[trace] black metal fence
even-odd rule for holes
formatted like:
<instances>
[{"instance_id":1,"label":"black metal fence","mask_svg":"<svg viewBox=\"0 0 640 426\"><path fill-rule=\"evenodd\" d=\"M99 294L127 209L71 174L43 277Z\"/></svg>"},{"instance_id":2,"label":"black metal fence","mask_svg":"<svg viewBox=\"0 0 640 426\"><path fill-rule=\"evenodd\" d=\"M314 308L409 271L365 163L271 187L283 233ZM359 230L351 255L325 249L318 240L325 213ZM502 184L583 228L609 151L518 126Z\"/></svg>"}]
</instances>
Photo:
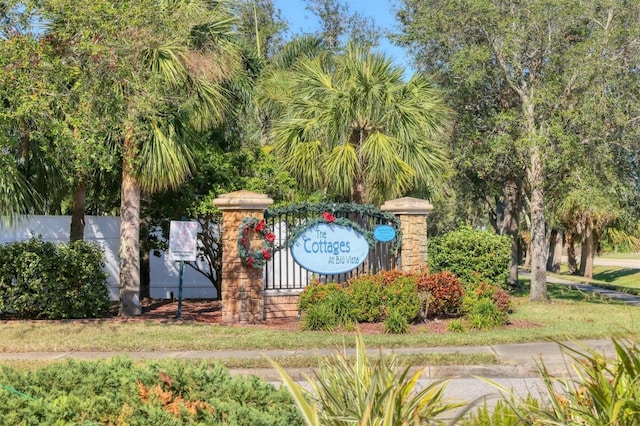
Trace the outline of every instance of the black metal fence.
<instances>
[{"instance_id":1,"label":"black metal fence","mask_svg":"<svg viewBox=\"0 0 640 426\"><path fill-rule=\"evenodd\" d=\"M399 219L389 213L383 212L373 206L344 203L306 203L267 209L264 216L267 224L273 231L276 236L275 245L275 250L272 260L267 262L265 272L265 289L287 290L292 289L302 289L314 279L324 282L342 282L364 273L374 273L395 268L401 247L401 235ZM304 227L306 223L319 217L326 212L331 213L337 218L346 218L358 224L364 231L373 233L374 229L380 225L389 225L395 228L396 238L389 242L376 242L370 246L369 256L359 267L346 273L329 275L310 272L296 263L290 252L290 236L297 227Z\"/></svg>"}]
</instances>

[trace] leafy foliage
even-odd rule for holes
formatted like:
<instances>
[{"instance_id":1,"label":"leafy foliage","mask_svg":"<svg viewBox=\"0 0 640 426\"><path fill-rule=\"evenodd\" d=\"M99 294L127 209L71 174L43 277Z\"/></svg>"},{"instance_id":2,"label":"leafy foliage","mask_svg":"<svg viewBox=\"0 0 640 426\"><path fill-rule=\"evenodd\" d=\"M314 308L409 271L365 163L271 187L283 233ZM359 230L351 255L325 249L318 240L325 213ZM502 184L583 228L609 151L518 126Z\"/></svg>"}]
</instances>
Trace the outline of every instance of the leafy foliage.
<instances>
[{"instance_id":1,"label":"leafy foliage","mask_svg":"<svg viewBox=\"0 0 640 426\"><path fill-rule=\"evenodd\" d=\"M304 329L313 330L326 330L330 331L337 327L351 328L355 322L353 303L348 294L339 287L334 291L329 291L314 303L308 307L302 318L302 325Z\"/></svg>"},{"instance_id":2,"label":"leafy foliage","mask_svg":"<svg viewBox=\"0 0 640 426\"><path fill-rule=\"evenodd\" d=\"M315 281L304 288L299 297L298 306L298 310L301 312L305 312L313 305L327 298L330 293L341 291L341 286L334 283L325 284Z\"/></svg>"},{"instance_id":3,"label":"leafy foliage","mask_svg":"<svg viewBox=\"0 0 640 426\"><path fill-rule=\"evenodd\" d=\"M76 242L66 245L59 245L35 239L22 242L10 243L0 247L0 312L8 313L21 318L45 318L50 319L100 317L110 308L106 279L107 275L104 271L104 253L97 245L83 242Z\"/></svg>"},{"instance_id":4,"label":"leafy foliage","mask_svg":"<svg viewBox=\"0 0 640 426\"><path fill-rule=\"evenodd\" d=\"M378 283L372 275L364 275L350 281L346 290L351 298L354 306L354 314L358 322L379 322L384 316L384 306L383 304L384 290L383 286Z\"/></svg>"},{"instance_id":5,"label":"leafy foliage","mask_svg":"<svg viewBox=\"0 0 640 426\"><path fill-rule=\"evenodd\" d=\"M427 307L425 317L439 317L457 315L459 314L464 294L464 289L459 279L452 273L448 271L445 271L432 274L421 274L417 280L417 288L419 293L426 293Z\"/></svg>"},{"instance_id":6,"label":"leafy foliage","mask_svg":"<svg viewBox=\"0 0 640 426\"><path fill-rule=\"evenodd\" d=\"M345 289L351 298L354 309L354 316L358 322L377 322L385 319L391 310L395 310L409 322L413 321L418 315L420 311L421 304L416 285L416 279L414 275L396 270L385 271L372 275L362 275L351 280L347 284Z\"/></svg>"},{"instance_id":7,"label":"leafy foliage","mask_svg":"<svg viewBox=\"0 0 640 426\"><path fill-rule=\"evenodd\" d=\"M470 304L468 306L467 314L467 319L472 328L483 330L494 328L504 325L506 320L506 313L500 311L493 301L482 297L481 299L475 300Z\"/></svg>"},{"instance_id":8,"label":"leafy foliage","mask_svg":"<svg viewBox=\"0 0 640 426\"><path fill-rule=\"evenodd\" d=\"M385 317L389 317L393 311L402 316L406 321L411 322L417 318L420 311L421 304L416 285L416 280L415 276L410 274L398 276L398 277L384 286L384 292L383 299L385 303L384 307Z\"/></svg>"},{"instance_id":9,"label":"leafy foliage","mask_svg":"<svg viewBox=\"0 0 640 426\"><path fill-rule=\"evenodd\" d=\"M463 302L463 310L471 326L477 329L488 329L504 325L507 319L507 315L511 309L511 302L509 294L502 288L494 285L481 282L476 284L472 284L466 287Z\"/></svg>"},{"instance_id":10,"label":"leafy foliage","mask_svg":"<svg viewBox=\"0 0 640 426\"><path fill-rule=\"evenodd\" d=\"M508 285L509 264L511 251L511 242L508 237L496 235L488 232L475 230L468 227L464 227L435 238L429 240L428 252L429 266L432 272L450 271L460 279L464 285L480 281L504 287Z\"/></svg>"},{"instance_id":11,"label":"leafy foliage","mask_svg":"<svg viewBox=\"0 0 640 426\"><path fill-rule=\"evenodd\" d=\"M362 336L358 335L356 342L356 358L353 362L344 354L340 353L324 359L314 378L307 378L312 390L307 390L297 383L280 367L273 361L297 405L307 425L344 425L357 424L365 426L384 425L430 424L439 422L438 417L459 405L443 401L444 381L437 379L418 391L416 386L421 374L421 370L410 376L410 367L401 368L395 355L388 357L380 355L379 361L371 362L367 355Z\"/></svg>"},{"instance_id":12,"label":"leafy foliage","mask_svg":"<svg viewBox=\"0 0 640 426\"><path fill-rule=\"evenodd\" d=\"M537 368L544 384L544 394L540 401L531 401L531 397L523 399L498 384L492 383L509 397L506 402L514 414L525 424L599 425L611 425L630 426L640 423L640 348L637 342L614 339L615 357L609 358L593 349L585 348L576 348L560 343L561 348L572 360L575 378L557 377L551 374L542 361Z\"/></svg>"},{"instance_id":13,"label":"leafy foliage","mask_svg":"<svg viewBox=\"0 0 640 426\"><path fill-rule=\"evenodd\" d=\"M327 189L340 197L361 203L380 203L387 199L395 198L413 190L425 192L436 187L446 164L439 140L444 132L448 112L437 91L423 75L416 75L405 83L402 76L404 70L393 65L389 59L351 42L343 54L311 59L301 58L287 74L278 76L280 85L271 84L279 89L272 96L281 107L282 112L275 121L271 134L275 153L305 188Z\"/></svg>"},{"instance_id":14,"label":"leafy foliage","mask_svg":"<svg viewBox=\"0 0 640 426\"><path fill-rule=\"evenodd\" d=\"M115 358L108 361L87 362L71 361L53 364L33 371L15 370L4 365L0 371L0 392L3 402L0 412L0 423L5 424L158 424L168 425L191 424L209 424L260 425L267 426L300 424L301 420L285 390L279 390L255 377L231 376L225 368L216 363L165 361L141 365L127 358Z\"/></svg>"},{"instance_id":15,"label":"leafy foliage","mask_svg":"<svg viewBox=\"0 0 640 426\"><path fill-rule=\"evenodd\" d=\"M409 325L405 316L396 309L392 309L384 321L384 329L385 333L396 334L403 334L409 332Z\"/></svg>"}]
</instances>

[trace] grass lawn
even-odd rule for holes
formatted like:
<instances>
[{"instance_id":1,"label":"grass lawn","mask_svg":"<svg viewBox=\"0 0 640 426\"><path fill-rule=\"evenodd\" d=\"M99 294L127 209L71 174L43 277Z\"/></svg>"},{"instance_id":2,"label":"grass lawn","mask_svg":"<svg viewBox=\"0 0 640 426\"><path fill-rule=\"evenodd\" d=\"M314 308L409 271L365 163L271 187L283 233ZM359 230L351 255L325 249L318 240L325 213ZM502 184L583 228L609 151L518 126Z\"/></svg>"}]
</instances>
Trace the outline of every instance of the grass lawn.
<instances>
[{"instance_id":1,"label":"grass lawn","mask_svg":"<svg viewBox=\"0 0 640 426\"><path fill-rule=\"evenodd\" d=\"M640 294L640 268L629 268L614 266L604 266L594 265L593 270L593 278L590 279L579 276L569 275L566 264L562 264L560 274L550 274L569 280L577 282L585 282L603 287L625 291L636 294Z\"/></svg>"},{"instance_id":2,"label":"grass lawn","mask_svg":"<svg viewBox=\"0 0 640 426\"><path fill-rule=\"evenodd\" d=\"M0 328L0 352L59 351L125 351L200 350L228 350L237 349L248 350L332 348L354 344L353 333L269 329L263 327L214 325L193 323L121 322L95 320L91 321L5 321ZM552 301L548 304L533 304L528 302L526 290L514 297L515 312L510 316L520 327L481 331L435 333L431 332L419 332L403 335L381 334L364 336L367 347L410 347L467 346L567 339L608 338L614 336L640 336L640 308L616 303L558 286L548 285Z\"/></svg>"}]
</instances>

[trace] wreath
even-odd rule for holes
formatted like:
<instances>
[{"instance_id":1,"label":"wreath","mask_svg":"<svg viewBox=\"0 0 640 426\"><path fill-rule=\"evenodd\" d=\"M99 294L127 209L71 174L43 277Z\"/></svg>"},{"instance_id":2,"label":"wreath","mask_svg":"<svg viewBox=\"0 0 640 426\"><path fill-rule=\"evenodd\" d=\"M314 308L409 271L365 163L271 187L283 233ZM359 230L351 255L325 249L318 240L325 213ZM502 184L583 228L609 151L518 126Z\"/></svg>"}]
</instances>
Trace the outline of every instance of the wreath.
<instances>
[{"instance_id":1,"label":"wreath","mask_svg":"<svg viewBox=\"0 0 640 426\"><path fill-rule=\"evenodd\" d=\"M238 251L242 264L245 266L261 269L272 256L274 246L275 236L267 227L264 219L260 219L255 217L245 217L242 221L239 229L238 244ZM250 235L252 232L259 235L262 239L262 247L255 250L251 250L250 243Z\"/></svg>"}]
</instances>

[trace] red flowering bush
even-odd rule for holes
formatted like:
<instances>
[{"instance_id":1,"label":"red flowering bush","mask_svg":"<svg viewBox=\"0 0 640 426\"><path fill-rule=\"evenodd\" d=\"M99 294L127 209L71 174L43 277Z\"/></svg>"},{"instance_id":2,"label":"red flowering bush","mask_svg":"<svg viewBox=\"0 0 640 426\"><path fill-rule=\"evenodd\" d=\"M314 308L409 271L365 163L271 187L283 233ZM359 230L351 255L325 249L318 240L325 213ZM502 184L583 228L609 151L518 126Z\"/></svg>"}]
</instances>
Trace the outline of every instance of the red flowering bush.
<instances>
[{"instance_id":1,"label":"red flowering bush","mask_svg":"<svg viewBox=\"0 0 640 426\"><path fill-rule=\"evenodd\" d=\"M428 305L426 315L430 317L448 316L459 315L464 295L464 289L459 279L452 273L448 271L444 271L434 274L423 274L418 277L417 282L418 293L427 293L427 301Z\"/></svg>"}]
</instances>

